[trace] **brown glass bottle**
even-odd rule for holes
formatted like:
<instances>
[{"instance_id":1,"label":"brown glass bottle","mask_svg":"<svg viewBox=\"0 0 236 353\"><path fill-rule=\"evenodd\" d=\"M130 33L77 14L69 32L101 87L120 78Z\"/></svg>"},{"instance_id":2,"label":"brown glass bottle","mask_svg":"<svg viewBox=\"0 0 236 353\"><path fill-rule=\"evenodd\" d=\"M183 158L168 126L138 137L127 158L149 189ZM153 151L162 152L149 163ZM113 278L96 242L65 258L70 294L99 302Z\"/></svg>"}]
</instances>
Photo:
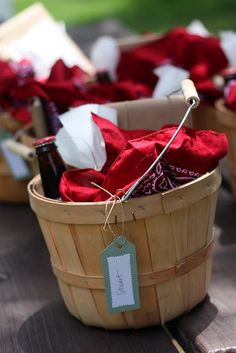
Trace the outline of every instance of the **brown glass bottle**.
<instances>
[{"instance_id":1,"label":"brown glass bottle","mask_svg":"<svg viewBox=\"0 0 236 353\"><path fill-rule=\"evenodd\" d=\"M223 71L222 73L224 81L224 86L227 86L230 81L235 80L236 80L236 68L235 68L231 67L233 68L228 68Z\"/></svg>"},{"instance_id":2,"label":"brown glass bottle","mask_svg":"<svg viewBox=\"0 0 236 353\"><path fill-rule=\"evenodd\" d=\"M57 149L55 142L55 136L50 136L43 138L39 139L34 142L34 146L36 150L36 154L38 158L39 168L40 173L43 187L44 191L46 197L54 199L59 199L60 197L59 190L59 186L62 174L66 169L65 164Z\"/></svg>"}]
</instances>

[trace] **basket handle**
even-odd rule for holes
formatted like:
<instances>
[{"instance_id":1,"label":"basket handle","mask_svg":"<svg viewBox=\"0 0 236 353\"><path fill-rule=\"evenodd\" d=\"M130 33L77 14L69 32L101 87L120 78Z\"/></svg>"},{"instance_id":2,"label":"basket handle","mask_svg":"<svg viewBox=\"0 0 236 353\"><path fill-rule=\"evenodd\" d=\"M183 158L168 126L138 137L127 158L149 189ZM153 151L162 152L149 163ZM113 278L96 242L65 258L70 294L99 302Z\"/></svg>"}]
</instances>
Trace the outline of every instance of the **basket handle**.
<instances>
[{"instance_id":1,"label":"basket handle","mask_svg":"<svg viewBox=\"0 0 236 353\"><path fill-rule=\"evenodd\" d=\"M186 79L182 81L181 86L182 91L185 101L185 103L189 106L191 105L193 101L195 101L195 105L192 108L194 109L199 105L200 101L199 97L193 82L189 79Z\"/></svg>"},{"instance_id":2,"label":"basket handle","mask_svg":"<svg viewBox=\"0 0 236 353\"><path fill-rule=\"evenodd\" d=\"M7 139L6 141L5 139L5 144L8 149L9 150L17 154L27 161L31 161L35 159L35 153L34 149L27 146L21 143L16 141L13 139Z\"/></svg>"},{"instance_id":3,"label":"basket handle","mask_svg":"<svg viewBox=\"0 0 236 353\"><path fill-rule=\"evenodd\" d=\"M194 84L191 80L187 79L188 80L183 80L181 84L182 89L185 100L188 106L188 108L185 114L173 135L170 139L167 144L156 159L140 178L127 190L121 199L121 201L126 201L139 184L146 176L163 156L179 132L181 128L185 122L190 113L192 109L196 108L200 102L200 100L196 91Z\"/></svg>"}]
</instances>

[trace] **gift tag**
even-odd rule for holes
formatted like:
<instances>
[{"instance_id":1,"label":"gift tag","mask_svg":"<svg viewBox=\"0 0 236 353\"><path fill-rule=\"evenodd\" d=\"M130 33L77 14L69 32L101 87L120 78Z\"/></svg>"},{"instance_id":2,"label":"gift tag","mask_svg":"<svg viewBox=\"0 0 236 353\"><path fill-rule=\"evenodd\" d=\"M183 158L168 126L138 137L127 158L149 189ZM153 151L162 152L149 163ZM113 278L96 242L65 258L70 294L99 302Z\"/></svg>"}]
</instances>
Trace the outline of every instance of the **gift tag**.
<instances>
[{"instance_id":1,"label":"gift tag","mask_svg":"<svg viewBox=\"0 0 236 353\"><path fill-rule=\"evenodd\" d=\"M140 307L138 280L135 246L124 237L122 236L118 236L101 254L102 267L104 275L106 294L108 309L111 312L118 312L136 309Z\"/></svg>"},{"instance_id":2,"label":"gift tag","mask_svg":"<svg viewBox=\"0 0 236 353\"><path fill-rule=\"evenodd\" d=\"M6 139L5 141L1 141L0 146L0 150L11 171L11 172L14 177L15 178L19 180L26 179L31 177L31 173L29 168L27 164L23 158L15 153L10 151L7 147L6 144Z\"/></svg>"}]
</instances>

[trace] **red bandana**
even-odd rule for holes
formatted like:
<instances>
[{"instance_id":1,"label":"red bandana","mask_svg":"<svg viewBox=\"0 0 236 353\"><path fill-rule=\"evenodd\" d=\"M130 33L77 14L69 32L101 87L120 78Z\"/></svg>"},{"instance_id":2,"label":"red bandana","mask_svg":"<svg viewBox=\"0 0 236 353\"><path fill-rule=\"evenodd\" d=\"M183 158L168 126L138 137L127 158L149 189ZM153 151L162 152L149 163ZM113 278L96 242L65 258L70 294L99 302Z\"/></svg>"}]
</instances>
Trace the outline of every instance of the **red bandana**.
<instances>
[{"instance_id":1,"label":"red bandana","mask_svg":"<svg viewBox=\"0 0 236 353\"><path fill-rule=\"evenodd\" d=\"M101 186L112 194L115 194L118 189L128 190L131 185L144 174L144 173L154 161L169 141L176 129L174 126L168 126L140 138L128 141L126 146L120 153L108 170L106 174L90 170L86 172L82 170L70 170L64 173L61 181L60 188L61 196L63 200L72 201L103 201L108 199L109 195L103 191L91 185L91 175L94 179L94 182ZM216 167L218 162L227 152L227 141L225 135L211 131L194 130L190 128L183 127L169 148L165 155L142 182L134 192L133 197L141 196L167 190L183 184L200 176ZM107 148L109 153L109 148L115 148L116 140L112 140ZM85 177L88 172L88 179Z\"/></svg>"},{"instance_id":2,"label":"red bandana","mask_svg":"<svg viewBox=\"0 0 236 353\"><path fill-rule=\"evenodd\" d=\"M236 80L232 80L227 86L225 90L225 103L228 108L236 112Z\"/></svg>"}]
</instances>

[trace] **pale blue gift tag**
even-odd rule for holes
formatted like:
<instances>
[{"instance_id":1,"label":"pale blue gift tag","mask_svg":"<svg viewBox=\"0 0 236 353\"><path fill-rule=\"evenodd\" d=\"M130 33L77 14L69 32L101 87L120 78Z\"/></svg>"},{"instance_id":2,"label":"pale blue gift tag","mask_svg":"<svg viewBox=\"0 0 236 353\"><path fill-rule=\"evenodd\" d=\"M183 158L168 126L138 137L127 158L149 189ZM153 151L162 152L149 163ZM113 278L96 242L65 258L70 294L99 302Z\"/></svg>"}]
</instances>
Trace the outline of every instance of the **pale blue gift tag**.
<instances>
[{"instance_id":1,"label":"pale blue gift tag","mask_svg":"<svg viewBox=\"0 0 236 353\"><path fill-rule=\"evenodd\" d=\"M31 172L27 164L23 158L15 153L10 151L5 144L6 143L3 139L0 143L0 149L4 158L10 169L12 173L13 177L19 180L26 179L31 177Z\"/></svg>"},{"instance_id":2,"label":"pale blue gift tag","mask_svg":"<svg viewBox=\"0 0 236 353\"><path fill-rule=\"evenodd\" d=\"M119 235L101 254L101 260L104 277L107 303L109 312L122 312L122 311L138 309L140 306L138 279L136 256L135 246L124 237Z\"/></svg>"}]
</instances>

